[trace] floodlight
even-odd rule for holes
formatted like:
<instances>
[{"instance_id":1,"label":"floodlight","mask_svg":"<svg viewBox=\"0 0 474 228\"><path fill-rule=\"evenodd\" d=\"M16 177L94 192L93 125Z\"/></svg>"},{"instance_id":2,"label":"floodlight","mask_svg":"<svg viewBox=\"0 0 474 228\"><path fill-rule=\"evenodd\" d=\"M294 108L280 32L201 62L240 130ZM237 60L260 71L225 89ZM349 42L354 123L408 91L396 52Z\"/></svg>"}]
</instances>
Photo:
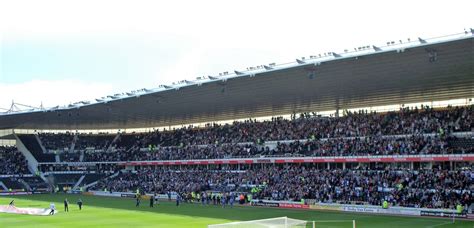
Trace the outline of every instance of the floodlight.
<instances>
[{"instance_id":1,"label":"floodlight","mask_svg":"<svg viewBox=\"0 0 474 228\"><path fill-rule=\"evenodd\" d=\"M267 70L272 70L274 68L264 65L264 68Z\"/></svg>"},{"instance_id":2,"label":"floodlight","mask_svg":"<svg viewBox=\"0 0 474 228\"><path fill-rule=\"evenodd\" d=\"M301 60L297 59L296 58L296 62L299 64L305 64L305 62Z\"/></svg>"}]
</instances>

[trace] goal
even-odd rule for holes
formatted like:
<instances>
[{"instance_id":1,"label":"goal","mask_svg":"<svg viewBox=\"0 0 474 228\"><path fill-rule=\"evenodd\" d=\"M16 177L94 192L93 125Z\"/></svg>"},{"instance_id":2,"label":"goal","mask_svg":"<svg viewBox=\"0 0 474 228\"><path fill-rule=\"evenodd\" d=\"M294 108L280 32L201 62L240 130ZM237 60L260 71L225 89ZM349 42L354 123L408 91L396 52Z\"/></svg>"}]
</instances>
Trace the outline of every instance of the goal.
<instances>
[{"instance_id":1,"label":"goal","mask_svg":"<svg viewBox=\"0 0 474 228\"><path fill-rule=\"evenodd\" d=\"M335 227L339 227L356 228L356 224L355 220L325 220L307 221L289 218L287 217L279 217L275 218L271 218L267 219L255 220L236 222L226 223L222 224L208 225L208 228L246 228L250 227L261 228L318 228Z\"/></svg>"},{"instance_id":2,"label":"goal","mask_svg":"<svg viewBox=\"0 0 474 228\"><path fill-rule=\"evenodd\" d=\"M229 223L212 225L208 225L208 228L241 228L245 227L266 228L299 228L299 227L303 228L307 227L308 222L303 220L294 219L286 217L277 217L279 218L275 218L256 220L237 222L233 222Z\"/></svg>"}]
</instances>

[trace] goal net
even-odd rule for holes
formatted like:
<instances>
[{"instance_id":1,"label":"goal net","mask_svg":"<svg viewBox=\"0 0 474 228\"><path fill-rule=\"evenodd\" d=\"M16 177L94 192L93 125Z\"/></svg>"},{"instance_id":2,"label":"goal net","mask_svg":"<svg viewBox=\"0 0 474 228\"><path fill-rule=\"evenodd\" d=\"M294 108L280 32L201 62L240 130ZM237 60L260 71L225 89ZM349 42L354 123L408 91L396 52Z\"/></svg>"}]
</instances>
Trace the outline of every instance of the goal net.
<instances>
[{"instance_id":1,"label":"goal net","mask_svg":"<svg viewBox=\"0 0 474 228\"><path fill-rule=\"evenodd\" d=\"M297 228L301 227L302 228L307 227L308 222L303 220L293 219L286 217L279 217L277 218L263 219L259 220L255 220L239 222L233 222L229 223L212 225L208 225L208 228L241 228L245 227L266 228Z\"/></svg>"}]
</instances>

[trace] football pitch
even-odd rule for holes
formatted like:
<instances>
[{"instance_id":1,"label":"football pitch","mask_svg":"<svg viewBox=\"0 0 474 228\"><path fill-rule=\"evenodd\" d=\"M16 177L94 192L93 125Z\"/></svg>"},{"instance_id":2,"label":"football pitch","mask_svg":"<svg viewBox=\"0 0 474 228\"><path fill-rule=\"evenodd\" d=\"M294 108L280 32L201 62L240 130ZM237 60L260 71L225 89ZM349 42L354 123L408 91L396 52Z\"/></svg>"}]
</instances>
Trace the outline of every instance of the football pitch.
<instances>
[{"instance_id":1,"label":"football pitch","mask_svg":"<svg viewBox=\"0 0 474 228\"><path fill-rule=\"evenodd\" d=\"M422 227L431 227L435 228L444 227L474 227L474 221L466 221L456 220L454 225L450 219L445 219L425 217L410 217L388 216L307 210L248 207L237 206L233 208L223 208L219 206L203 206L199 204L183 204L177 207L174 202L163 201L153 208L149 208L149 200L143 200L139 208L135 207L135 200L130 198L118 198L77 195L53 194L44 194L40 195L18 196L0 196L0 205L6 205L14 198L16 207L48 208L50 203L54 202L59 213L53 216L37 216L0 213L0 227L134 227L200 227L204 228L211 224L217 224L238 221L242 221L287 216L292 218L310 221L327 221L338 220L342 222L326 222L316 223L316 227L335 228L352 227L352 223L347 221L356 220L357 228ZM66 197L70 201L69 212L64 212L63 201ZM82 198L84 205L81 212L76 203L78 198Z\"/></svg>"}]
</instances>

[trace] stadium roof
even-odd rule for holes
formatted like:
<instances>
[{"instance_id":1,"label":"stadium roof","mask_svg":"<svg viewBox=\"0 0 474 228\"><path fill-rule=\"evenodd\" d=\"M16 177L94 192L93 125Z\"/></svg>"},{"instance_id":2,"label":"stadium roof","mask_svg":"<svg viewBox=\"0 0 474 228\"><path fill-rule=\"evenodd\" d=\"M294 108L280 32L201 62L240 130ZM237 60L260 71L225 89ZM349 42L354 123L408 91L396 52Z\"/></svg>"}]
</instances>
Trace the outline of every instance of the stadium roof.
<instances>
[{"instance_id":1,"label":"stadium roof","mask_svg":"<svg viewBox=\"0 0 474 228\"><path fill-rule=\"evenodd\" d=\"M297 59L295 63L263 65L250 68L246 71L239 71L201 78L194 81L184 81L171 85L163 85L156 89L145 89L124 94L117 94L91 102L80 102L64 107L38 110L34 109L23 112L10 112L0 115L0 129L62 129L66 130L95 129L122 129L154 127L255 117L280 115L303 112L309 112L432 101L474 97L474 33L470 32L432 39L420 39L405 43L389 42L387 46L367 46L358 48L352 52L336 53L330 52L323 55Z\"/></svg>"}]
</instances>

